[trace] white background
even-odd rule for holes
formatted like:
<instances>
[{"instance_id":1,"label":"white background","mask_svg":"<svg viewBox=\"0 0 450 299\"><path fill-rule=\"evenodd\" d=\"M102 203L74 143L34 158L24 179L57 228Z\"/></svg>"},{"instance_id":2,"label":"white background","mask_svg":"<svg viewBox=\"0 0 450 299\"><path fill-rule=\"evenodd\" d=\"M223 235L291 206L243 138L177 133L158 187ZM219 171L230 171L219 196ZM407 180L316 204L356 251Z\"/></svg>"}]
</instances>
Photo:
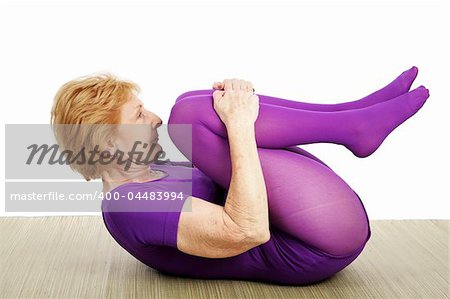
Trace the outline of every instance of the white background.
<instances>
[{"instance_id":1,"label":"white background","mask_svg":"<svg viewBox=\"0 0 450 299\"><path fill-rule=\"evenodd\" d=\"M311 144L301 146L327 163L360 195L371 219L449 219L449 128L450 102L448 80L450 76L449 50L450 6L447 1L309 2L258 2L254 1L160 2L30 2L13 1L0 3L0 69L1 123L0 140L4 141L4 123L48 123L54 94L63 83L76 77L96 72L112 72L121 78L136 81L142 87L141 100L166 123L175 97L187 90L210 88L212 83L227 78L242 78L252 82L258 93L306 102L335 103L356 100L386 85L402 72L414 65L419 66L419 74L412 88L424 84L430 91L430 98L420 111L390 134L378 150L368 158L357 158L342 146L331 144ZM2 160L0 194L4 194L4 158ZM14 216L18 214L4 212L4 199L1 195L0 215ZM0 148L4 157L4 144ZM19 215L36 216L24 213Z\"/></svg>"}]
</instances>

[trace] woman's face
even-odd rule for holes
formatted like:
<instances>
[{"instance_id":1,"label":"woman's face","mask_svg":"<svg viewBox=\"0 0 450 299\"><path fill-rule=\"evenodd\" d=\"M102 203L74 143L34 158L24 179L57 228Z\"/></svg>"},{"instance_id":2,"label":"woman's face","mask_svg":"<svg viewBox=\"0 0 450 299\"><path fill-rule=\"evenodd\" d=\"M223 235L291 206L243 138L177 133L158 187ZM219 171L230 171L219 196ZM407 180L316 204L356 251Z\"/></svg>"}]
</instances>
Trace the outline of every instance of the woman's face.
<instances>
[{"instance_id":1,"label":"woman's face","mask_svg":"<svg viewBox=\"0 0 450 299\"><path fill-rule=\"evenodd\" d=\"M157 128L162 124L162 120L156 115L145 108L143 103L136 95L132 94L128 102L123 105L121 111L121 118L115 141L116 148L118 148L126 154L131 151L136 152L132 157L133 161L139 158L142 162L142 159L151 160L156 159L158 154L162 149L158 142L158 137ZM141 152L141 156L136 156Z\"/></svg>"}]
</instances>

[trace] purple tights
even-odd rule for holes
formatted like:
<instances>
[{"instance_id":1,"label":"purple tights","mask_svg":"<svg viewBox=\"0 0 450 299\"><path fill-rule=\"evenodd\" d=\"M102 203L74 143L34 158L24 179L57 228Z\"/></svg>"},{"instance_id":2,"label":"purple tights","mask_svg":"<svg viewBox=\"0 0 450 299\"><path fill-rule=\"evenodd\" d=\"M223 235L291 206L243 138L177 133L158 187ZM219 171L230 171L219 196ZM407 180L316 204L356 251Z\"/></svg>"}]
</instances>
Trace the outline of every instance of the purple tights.
<instances>
[{"instance_id":1,"label":"purple tights","mask_svg":"<svg viewBox=\"0 0 450 299\"><path fill-rule=\"evenodd\" d=\"M268 195L270 224L328 254L339 256L345 256L359 248L365 241L368 233L368 225L364 209L356 194L345 181L323 162L297 145L326 142L343 145L358 157L366 157L372 154L393 130L413 115L422 107L429 95L428 91L423 85L409 92L418 71L416 67L412 67L383 88L359 100L335 104L318 104L301 102L258 94L260 101L259 115L255 123L255 130L259 156L265 179ZM184 141L183 134L169 131L172 140L182 153L199 169L224 188L228 189L231 177L231 163L226 128L214 110L212 93L214 89L185 92L178 97L169 117L168 124L192 124L192 144Z\"/></svg>"}]
</instances>

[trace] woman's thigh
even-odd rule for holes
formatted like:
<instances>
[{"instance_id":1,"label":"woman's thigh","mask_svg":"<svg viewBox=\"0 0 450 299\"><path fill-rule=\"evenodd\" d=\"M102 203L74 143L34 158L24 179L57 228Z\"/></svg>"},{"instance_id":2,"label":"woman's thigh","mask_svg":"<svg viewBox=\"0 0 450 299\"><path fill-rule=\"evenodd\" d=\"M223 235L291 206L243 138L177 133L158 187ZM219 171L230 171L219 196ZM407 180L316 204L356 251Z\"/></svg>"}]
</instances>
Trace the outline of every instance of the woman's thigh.
<instances>
[{"instance_id":1,"label":"woman's thigh","mask_svg":"<svg viewBox=\"0 0 450 299\"><path fill-rule=\"evenodd\" d=\"M287 147L284 149L301 155L302 155L311 159L331 169L327 164L314 155L307 151L297 146L293 146L291 147Z\"/></svg>"},{"instance_id":2,"label":"woman's thigh","mask_svg":"<svg viewBox=\"0 0 450 299\"><path fill-rule=\"evenodd\" d=\"M340 256L347 255L361 246L366 240L368 229L367 215L356 193L346 182L329 167L301 154L286 150L263 149L259 148L258 151L265 179L268 198L270 221L272 225L322 251L331 255Z\"/></svg>"}]
</instances>

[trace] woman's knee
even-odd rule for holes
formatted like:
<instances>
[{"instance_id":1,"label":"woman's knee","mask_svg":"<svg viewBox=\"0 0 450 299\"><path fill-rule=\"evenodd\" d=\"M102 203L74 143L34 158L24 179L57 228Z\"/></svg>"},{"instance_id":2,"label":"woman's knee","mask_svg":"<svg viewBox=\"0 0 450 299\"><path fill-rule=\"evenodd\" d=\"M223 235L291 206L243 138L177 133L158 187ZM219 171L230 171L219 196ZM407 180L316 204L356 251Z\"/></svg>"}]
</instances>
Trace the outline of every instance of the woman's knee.
<instances>
[{"instance_id":1,"label":"woman's knee","mask_svg":"<svg viewBox=\"0 0 450 299\"><path fill-rule=\"evenodd\" d=\"M191 100L187 99L176 102L173 106L172 106L168 121L168 124L191 124L193 120L198 114L198 110L195 106L199 104L200 103L195 103Z\"/></svg>"},{"instance_id":2,"label":"woman's knee","mask_svg":"<svg viewBox=\"0 0 450 299\"><path fill-rule=\"evenodd\" d=\"M222 132L222 127L223 125L214 108L213 99L211 95L195 95L197 96L192 96L179 101L173 105L169 118L168 123L187 124L191 124L193 125L198 124L203 125L208 127L214 131L218 131ZM218 132L217 132L219 134L223 134Z\"/></svg>"}]
</instances>

